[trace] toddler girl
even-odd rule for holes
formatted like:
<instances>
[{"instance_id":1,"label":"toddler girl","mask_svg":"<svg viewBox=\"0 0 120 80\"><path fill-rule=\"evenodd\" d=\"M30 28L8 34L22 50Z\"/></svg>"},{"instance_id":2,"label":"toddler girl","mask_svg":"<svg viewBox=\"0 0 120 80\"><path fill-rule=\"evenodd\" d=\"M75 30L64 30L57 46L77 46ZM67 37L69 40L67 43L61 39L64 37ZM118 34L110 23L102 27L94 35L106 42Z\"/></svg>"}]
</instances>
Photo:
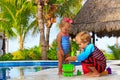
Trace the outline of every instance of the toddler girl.
<instances>
[{"instance_id":1,"label":"toddler girl","mask_svg":"<svg viewBox=\"0 0 120 80\"><path fill-rule=\"evenodd\" d=\"M62 73L62 63L68 63L66 62L65 61L65 57L66 59L69 55L70 50L70 46L69 35L68 33L70 28L70 26L72 22L72 20L68 18L65 18L61 20L60 26L59 26L61 31L59 33L57 36L58 52L57 50L58 62L58 75L61 75Z\"/></svg>"}]
</instances>

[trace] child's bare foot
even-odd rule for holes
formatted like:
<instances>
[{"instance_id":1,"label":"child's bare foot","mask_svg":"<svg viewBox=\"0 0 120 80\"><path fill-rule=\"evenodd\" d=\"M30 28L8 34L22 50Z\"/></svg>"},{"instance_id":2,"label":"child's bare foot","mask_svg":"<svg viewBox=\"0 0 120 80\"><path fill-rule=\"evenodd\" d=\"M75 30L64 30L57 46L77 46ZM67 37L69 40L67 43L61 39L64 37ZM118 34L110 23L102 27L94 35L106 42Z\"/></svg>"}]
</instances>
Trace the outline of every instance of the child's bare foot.
<instances>
[{"instance_id":1,"label":"child's bare foot","mask_svg":"<svg viewBox=\"0 0 120 80\"><path fill-rule=\"evenodd\" d=\"M92 72L90 72L83 75L88 76L92 74Z\"/></svg>"},{"instance_id":2,"label":"child's bare foot","mask_svg":"<svg viewBox=\"0 0 120 80\"><path fill-rule=\"evenodd\" d=\"M92 77L100 77L101 76L100 73L92 73L92 74L88 76Z\"/></svg>"},{"instance_id":3,"label":"child's bare foot","mask_svg":"<svg viewBox=\"0 0 120 80\"><path fill-rule=\"evenodd\" d=\"M108 75L108 71L104 71L100 74L103 76L104 76Z\"/></svg>"}]
</instances>

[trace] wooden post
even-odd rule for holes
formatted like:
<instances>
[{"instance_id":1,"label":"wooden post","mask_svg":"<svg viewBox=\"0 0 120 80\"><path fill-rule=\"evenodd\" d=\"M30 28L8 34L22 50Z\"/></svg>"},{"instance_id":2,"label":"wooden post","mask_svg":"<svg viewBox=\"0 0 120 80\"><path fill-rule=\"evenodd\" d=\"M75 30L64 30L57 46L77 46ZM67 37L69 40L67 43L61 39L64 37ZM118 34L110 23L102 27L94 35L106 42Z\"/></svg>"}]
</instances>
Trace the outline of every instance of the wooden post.
<instances>
[{"instance_id":1,"label":"wooden post","mask_svg":"<svg viewBox=\"0 0 120 80\"><path fill-rule=\"evenodd\" d=\"M95 44L95 34L96 33L92 32L92 43Z\"/></svg>"}]
</instances>

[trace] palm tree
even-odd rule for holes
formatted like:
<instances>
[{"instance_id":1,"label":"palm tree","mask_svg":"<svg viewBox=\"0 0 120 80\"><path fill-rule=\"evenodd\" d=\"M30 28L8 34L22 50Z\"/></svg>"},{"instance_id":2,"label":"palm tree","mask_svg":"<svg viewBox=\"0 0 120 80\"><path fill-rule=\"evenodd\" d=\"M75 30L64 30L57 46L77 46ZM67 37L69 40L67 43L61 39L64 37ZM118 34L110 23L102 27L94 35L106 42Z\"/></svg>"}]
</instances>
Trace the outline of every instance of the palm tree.
<instances>
[{"instance_id":1,"label":"palm tree","mask_svg":"<svg viewBox=\"0 0 120 80\"><path fill-rule=\"evenodd\" d=\"M44 8L43 7L44 18L43 18L46 25L46 42L47 46L46 44L47 48L48 51L49 47L49 41L50 29L52 26L52 24L56 22L56 18L57 16L62 17L67 17L74 18L74 17L78 12L80 9L82 5L82 0L70 0L66 1L62 0L56 0L52 1L54 0L48 0L50 1L46 3L48 4L43 6Z\"/></svg>"},{"instance_id":2,"label":"palm tree","mask_svg":"<svg viewBox=\"0 0 120 80\"><path fill-rule=\"evenodd\" d=\"M60 2L58 2L60 5L58 7L56 14L61 17L68 17L73 19L78 12L81 8L82 6L82 1L84 0L57 0Z\"/></svg>"},{"instance_id":3,"label":"palm tree","mask_svg":"<svg viewBox=\"0 0 120 80\"><path fill-rule=\"evenodd\" d=\"M35 9L31 9L35 7L32 5L33 3L33 1L28 2L27 0L1 0L0 3L0 7L3 9L1 13L2 17L1 15L0 18L2 21L0 24L1 26L0 30L5 31L6 36L9 37L9 35L11 35L12 37L16 37L19 38L19 42L20 48L22 51L24 48L24 41L27 33L32 27L33 25L34 27L34 22L36 21L34 21L30 23L29 22L29 18L33 15L31 14L32 12L30 11ZM24 74L24 73L22 68L20 71L21 74L19 75L23 76ZM9 34L8 36L7 34Z\"/></svg>"},{"instance_id":4,"label":"palm tree","mask_svg":"<svg viewBox=\"0 0 120 80\"><path fill-rule=\"evenodd\" d=\"M0 1L1 5L6 11L5 10L6 14L5 13L4 17L7 16L6 18L10 21L11 21L10 25L12 30L15 34L14 36L19 36L20 45L20 49L23 49L23 45L26 34L29 29L34 25L39 26L40 34L40 44L42 47L42 59L46 59L46 49L47 51L46 47L46 45L48 49L49 43L49 39L50 29L53 23L54 23L57 16L62 17L69 17L73 18L80 8L81 4L81 0L66 0L68 1L60 0L49 0L49 3L48 0L36 0L38 10L37 15L36 22L38 19L38 23L37 25L35 21L29 25L28 26L28 22L27 20L30 15L30 13L29 15L31 9L30 5L28 9L28 2L27 2L24 0L3 0L1 2ZM44 25L48 26L45 28L47 28L46 35L46 39L45 37L44 28L45 30L44 26L45 27ZM33 0L28 0L31 2L33 2ZM43 15L44 12L44 17ZM29 9L30 7L30 11ZM34 28L36 28L35 26ZM10 3L7 3L8 2ZM46 5L47 4L49 5ZM74 8L75 7L77 8ZM54 11L51 11L52 10ZM7 14L8 13L10 14Z\"/></svg>"},{"instance_id":5,"label":"palm tree","mask_svg":"<svg viewBox=\"0 0 120 80\"><path fill-rule=\"evenodd\" d=\"M3 53L6 53L7 51L7 43L6 45L7 41L7 38L8 38L14 35L14 34L12 30L10 25L9 27L10 23L9 25L9 19L5 18L4 16L4 12L2 7L0 5L0 31L3 35L3 40L2 47ZM7 36L8 37L6 37L6 36Z\"/></svg>"},{"instance_id":6,"label":"palm tree","mask_svg":"<svg viewBox=\"0 0 120 80\"><path fill-rule=\"evenodd\" d=\"M10 28L7 28L8 29L11 29L8 31L12 31L13 32L12 37L16 37L19 38L19 43L20 49L22 49L23 51L24 47L24 43L25 37L30 28L31 28L29 23L29 19L31 15L32 15L30 11L31 11L32 5L32 3L28 2L26 1L28 0L18 0L20 1L16 0L1 0L0 3L0 4L3 9L3 16L2 18L9 20L8 23L9 24L5 24ZM6 33L5 34L9 33L6 31L5 31ZM3 27L5 26L3 25L2 25ZM6 30L6 27L5 29L3 30ZM10 34L11 36L11 33Z\"/></svg>"},{"instance_id":7,"label":"palm tree","mask_svg":"<svg viewBox=\"0 0 120 80\"><path fill-rule=\"evenodd\" d=\"M38 14L38 23L40 31L40 37L41 41L40 39L40 44L42 47L42 52L43 50L42 55L42 59L46 59L46 52L49 48L49 41L50 29L52 26L52 25L56 20L56 18L57 16L62 17L69 17L74 18L75 14L77 14L77 13L80 9L80 8L82 5L82 0L66 0L68 1L60 0L48 0L50 1L46 0L37 0ZM44 30L44 26L46 26L46 38L45 35Z\"/></svg>"},{"instance_id":8,"label":"palm tree","mask_svg":"<svg viewBox=\"0 0 120 80\"><path fill-rule=\"evenodd\" d=\"M42 47L42 58L43 60L47 59L46 52L46 45L44 33L44 29L43 16L43 9L44 1L42 0L37 0L37 6L38 10L37 15L38 21L38 25L40 32L40 44Z\"/></svg>"}]
</instances>

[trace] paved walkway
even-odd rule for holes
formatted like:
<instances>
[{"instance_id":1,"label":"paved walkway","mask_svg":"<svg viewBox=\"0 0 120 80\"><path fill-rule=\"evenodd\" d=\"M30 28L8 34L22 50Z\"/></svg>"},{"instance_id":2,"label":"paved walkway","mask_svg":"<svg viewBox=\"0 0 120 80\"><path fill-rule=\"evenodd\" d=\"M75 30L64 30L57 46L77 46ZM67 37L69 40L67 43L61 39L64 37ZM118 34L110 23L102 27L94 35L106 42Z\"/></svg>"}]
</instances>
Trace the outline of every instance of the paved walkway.
<instances>
[{"instance_id":1,"label":"paved walkway","mask_svg":"<svg viewBox=\"0 0 120 80\"><path fill-rule=\"evenodd\" d=\"M112 74L106 76L96 77L88 77L81 75L83 76L77 76L75 71L74 73L74 76L70 77L58 76L57 73L57 68L48 69L33 73L33 74L25 76L24 79L14 79L17 80L120 80L120 66L119 66L115 64L120 64L120 60L113 60L111 61L107 61L107 66L111 67L112 69ZM76 66L76 70L80 69L78 70L82 71L81 68L81 66Z\"/></svg>"}]
</instances>

